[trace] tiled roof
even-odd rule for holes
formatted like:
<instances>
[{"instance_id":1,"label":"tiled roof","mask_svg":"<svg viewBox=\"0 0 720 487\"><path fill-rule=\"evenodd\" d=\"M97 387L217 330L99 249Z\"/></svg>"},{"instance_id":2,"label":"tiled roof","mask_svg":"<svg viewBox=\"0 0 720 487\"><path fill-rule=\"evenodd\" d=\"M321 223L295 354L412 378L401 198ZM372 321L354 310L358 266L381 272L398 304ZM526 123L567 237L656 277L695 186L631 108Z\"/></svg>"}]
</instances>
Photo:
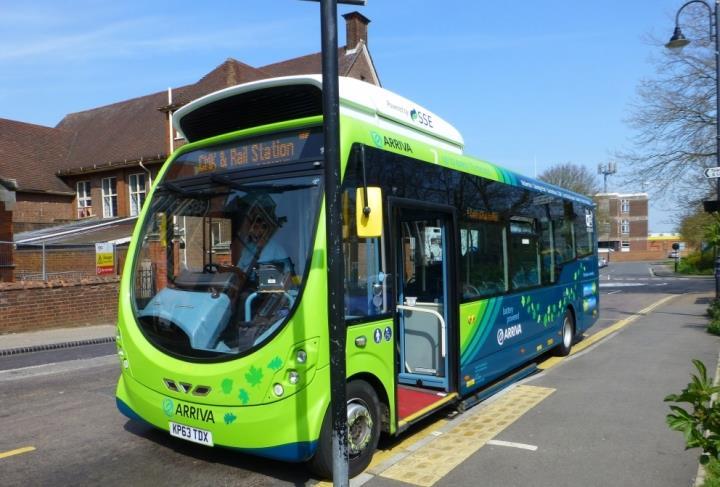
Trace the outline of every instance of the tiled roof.
<instances>
[{"instance_id":1,"label":"tiled roof","mask_svg":"<svg viewBox=\"0 0 720 487\"><path fill-rule=\"evenodd\" d=\"M55 176L56 171L65 165L70 146L75 133L59 129L4 119L0 119L0 178L16 180L19 191L45 191L73 193L72 189L67 186L64 182Z\"/></svg>"},{"instance_id":2,"label":"tiled roof","mask_svg":"<svg viewBox=\"0 0 720 487\"><path fill-rule=\"evenodd\" d=\"M317 74L322 72L322 61L321 52L316 53L260 67L259 69L269 74L267 77L275 77L306 74ZM348 55L345 48L338 48L338 71L340 76L347 75L360 51L360 48L349 54Z\"/></svg>"}]
</instances>

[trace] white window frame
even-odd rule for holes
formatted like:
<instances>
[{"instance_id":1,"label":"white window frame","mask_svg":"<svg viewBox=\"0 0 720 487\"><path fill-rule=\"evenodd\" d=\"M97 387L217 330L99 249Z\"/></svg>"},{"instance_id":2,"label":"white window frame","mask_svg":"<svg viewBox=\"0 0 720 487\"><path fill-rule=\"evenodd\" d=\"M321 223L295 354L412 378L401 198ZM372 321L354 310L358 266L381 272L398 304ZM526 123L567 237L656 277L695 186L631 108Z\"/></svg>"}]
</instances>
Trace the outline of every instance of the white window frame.
<instances>
[{"instance_id":1,"label":"white window frame","mask_svg":"<svg viewBox=\"0 0 720 487\"><path fill-rule=\"evenodd\" d=\"M146 173L136 173L134 174L130 174L128 178L129 206L129 216L135 216L139 215L141 209L145 199L146 199ZM142 177L142 185L139 183Z\"/></svg>"},{"instance_id":2,"label":"white window frame","mask_svg":"<svg viewBox=\"0 0 720 487\"><path fill-rule=\"evenodd\" d=\"M630 201L626 199L622 199L624 200L621 200L621 213L629 213L630 211Z\"/></svg>"},{"instance_id":3,"label":"white window frame","mask_svg":"<svg viewBox=\"0 0 720 487\"><path fill-rule=\"evenodd\" d=\"M102 179L102 196L103 218L110 218L118 216L117 199L117 177L108 177Z\"/></svg>"},{"instance_id":4,"label":"white window frame","mask_svg":"<svg viewBox=\"0 0 720 487\"><path fill-rule=\"evenodd\" d=\"M79 219L92 216L92 204L91 185L89 180L85 180L76 182L77 213Z\"/></svg>"},{"instance_id":5,"label":"white window frame","mask_svg":"<svg viewBox=\"0 0 720 487\"><path fill-rule=\"evenodd\" d=\"M630 232L630 224L629 220L622 220L621 225L621 234L629 234Z\"/></svg>"}]
</instances>

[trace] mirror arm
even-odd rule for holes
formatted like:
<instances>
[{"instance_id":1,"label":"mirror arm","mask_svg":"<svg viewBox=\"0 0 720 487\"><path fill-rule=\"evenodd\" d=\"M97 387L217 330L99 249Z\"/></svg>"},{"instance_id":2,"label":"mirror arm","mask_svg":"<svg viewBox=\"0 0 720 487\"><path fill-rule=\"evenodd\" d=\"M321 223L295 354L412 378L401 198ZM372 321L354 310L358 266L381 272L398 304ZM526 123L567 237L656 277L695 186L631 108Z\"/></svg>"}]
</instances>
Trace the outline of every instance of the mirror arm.
<instances>
[{"instance_id":1,"label":"mirror arm","mask_svg":"<svg viewBox=\"0 0 720 487\"><path fill-rule=\"evenodd\" d=\"M371 214L371 209L368 205L368 195L366 175L365 152L365 146L360 144L359 149L359 154L360 162L362 167L363 187L363 193L364 201L363 214L367 217Z\"/></svg>"}]
</instances>

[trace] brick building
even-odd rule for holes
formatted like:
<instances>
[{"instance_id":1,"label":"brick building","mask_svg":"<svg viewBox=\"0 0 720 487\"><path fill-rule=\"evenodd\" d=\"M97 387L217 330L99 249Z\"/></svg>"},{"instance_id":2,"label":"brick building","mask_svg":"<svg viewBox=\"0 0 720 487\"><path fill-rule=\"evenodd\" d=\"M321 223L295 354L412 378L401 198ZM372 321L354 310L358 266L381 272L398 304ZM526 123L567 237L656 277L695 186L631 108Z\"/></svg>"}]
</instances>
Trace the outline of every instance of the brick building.
<instances>
[{"instance_id":1,"label":"brick building","mask_svg":"<svg viewBox=\"0 0 720 487\"><path fill-rule=\"evenodd\" d=\"M0 178L17 180L16 202L12 217L15 234L87 219L102 221L137 216L150 184L169 154L184 141L171 129L173 112L193 99L224 88L265 78L321 72L321 54L316 53L255 68L234 59L228 59L196 83L65 116L56 127L45 127L0 118ZM357 12L345 14L347 45L339 50L339 71L341 76L353 77L377 85L381 84L369 53L367 36L369 20ZM7 220L9 216L0 214L0 221Z\"/></svg>"},{"instance_id":2,"label":"brick building","mask_svg":"<svg viewBox=\"0 0 720 487\"><path fill-rule=\"evenodd\" d=\"M598 193L594 198L597 205L598 244L599 248L607 248L621 252L643 252L648 250L648 195L644 193Z\"/></svg>"},{"instance_id":3,"label":"brick building","mask_svg":"<svg viewBox=\"0 0 720 487\"><path fill-rule=\"evenodd\" d=\"M14 268L12 256L12 246L9 242L13 242L13 226L11 214L15 206L15 192L17 185L14 180L5 180L0 177L0 282L6 282L14 280Z\"/></svg>"}]
</instances>

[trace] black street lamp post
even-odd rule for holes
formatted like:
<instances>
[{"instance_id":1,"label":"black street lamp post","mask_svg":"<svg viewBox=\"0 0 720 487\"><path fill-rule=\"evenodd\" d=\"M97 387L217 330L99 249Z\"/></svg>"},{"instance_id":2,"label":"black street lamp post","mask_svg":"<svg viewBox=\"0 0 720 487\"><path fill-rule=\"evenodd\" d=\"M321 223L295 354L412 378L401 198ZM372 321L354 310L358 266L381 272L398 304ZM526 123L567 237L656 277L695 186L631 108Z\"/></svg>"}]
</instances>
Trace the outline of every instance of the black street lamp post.
<instances>
[{"instance_id":1,"label":"black street lamp post","mask_svg":"<svg viewBox=\"0 0 720 487\"><path fill-rule=\"evenodd\" d=\"M341 181L340 164L339 91L338 66L337 4L365 5L365 0L309 0L320 2L321 14L322 99L323 105L324 155L326 235L329 337L332 447L333 453L333 485L347 487L349 483L349 472L346 382L346 333L344 315L344 270L343 265L340 186Z\"/></svg>"},{"instance_id":2,"label":"black street lamp post","mask_svg":"<svg viewBox=\"0 0 720 487\"><path fill-rule=\"evenodd\" d=\"M692 4L702 4L707 8L709 16L709 38L714 40L715 50L716 111L716 167L720 167L720 37L718 34L718 27L720 24L720 10L719 8L720 0L717 0L711 4L704 0L691 0L682 5L677 11L674 32L671 38L665 46L671 49L681 48L691 43L682 33L679 22L679 18L682 11L688 6ZM715 289L716 299L720 298L720 258L717 258L715 265ZM720 204L720 178L715 178L716 182L716 199Z\"/></svg>"}]
</instances>

